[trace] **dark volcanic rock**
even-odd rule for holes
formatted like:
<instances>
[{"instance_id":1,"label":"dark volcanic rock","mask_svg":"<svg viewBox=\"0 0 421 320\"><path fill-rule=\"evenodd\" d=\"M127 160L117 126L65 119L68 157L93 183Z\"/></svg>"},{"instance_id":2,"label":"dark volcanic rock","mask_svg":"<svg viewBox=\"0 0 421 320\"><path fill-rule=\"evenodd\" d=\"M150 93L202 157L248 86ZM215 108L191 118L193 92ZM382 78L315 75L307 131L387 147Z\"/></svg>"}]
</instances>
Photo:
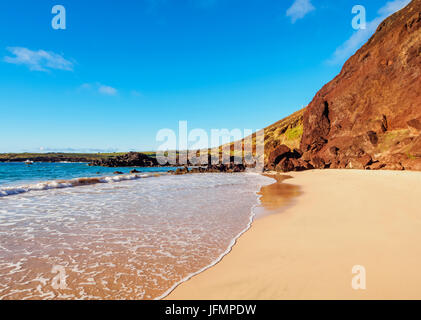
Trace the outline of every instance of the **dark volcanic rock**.
<instances>
[{"instance_id":1,"label":"dark volcanic rock","mask_svg":"<svg viewBox=\"0 0 421 320\"><path fill-rule=\"evenodd\" d=\"M268 146L265 148L269 148L269 150L267 150L267 161L269 164L273 164L275 166L292 151L291 150L288 146L281 144L283 145L275 145Z\"/></svg>"},{"instance_id":2,"label":"dark volcanic rock","mask_svg":"<svg viewBox=\"0 0 421 320\"><path fill-rule=\"evenodd\" d=\"M295 159L293 158L289 160L292 162L292 163L294 167L294 171L302 171L312 169L314 169L314 166L309 162L307 162L302 159Z\"/></svg>"},{"instance_id":3,"label":"dark volcanic rock","mask_svg":"<svg viewBox=\"0 0 421 320\"><path fill-rule=\"evenodd\" d=\"M228 164L217 164L209 165L206 167L198 167L190 168L186 167L182 168L178 168L174 171L169 171L169 173L177 175L180 175L190 173L238 173L243 172L247 169L246 168L243 164L239 164L232 163Z\"/></svg>"},{"instance_id":4,"label":"dark volcanic rock","mask_svg":"<svg viewBox=\"0 0 421 320\"><path fill-rule=\"evenodd\" d=\"M373 163L369 168L371 170L378 170L383 169L386 165L386 164L379 162L375 162L377 163Z\"/></svg>"},{"instance_id":5,"label":"dark volcanic rock","mask_svg":"<svg viewBox=\"0 0 421 320\"><path fill-rule=\"evenodd\" d=\"M186 166L185 168L177 168L175 172L173 173L176 175L180 175L189 173L189 170Z\"/></svg>"},{"instance_id":6,"label":"dark volcanic rock","mask_svg":"<svg viewBox=\"0 0 421 320\"><path fill-rule=\"evenodd\" d=\"M286 172L293 171L294 169L294 165L290 160L289 158L282 158L282 159L276 166L275 170L279 172Z\"/></svg>"},{"instance_id":7,"label":"dark volcanic rock","mask_svg":"<svg viewBox=\"0 0 421 320\"><path fill-rule=\"evenodd\" d=\"M324 159L318 156L312 156L310 162L313 167L317 169L322 169L326 168L326 164Z\"/></svg>"},{"instance_id":8,"label":"dark volcanic rock","mask_svg":"<svg viewBox=\"0 0 421 320\"><path fill-rule=\"evenodd\" d=\"M276 171L281 172L298 171L302 171L312 169L314 169L314 166L309 162L302 160L304 159L290 158L283 158L277 165L275 169Z\"/></svg>"},{"instance_id":9,"label":"dark volcanic rock","mask_svg":"<svg viewBox=\"0 0 421 320\"><path fill-rule=\"evenodd\" d=\"M349 159L348 160L348 164L347 162L346 168L353 169L371 169L370 165L372 164L372 159L370 155L366 154L360 157L357 157Z\"/></svg>"},{"instance_id":10,"label":"dark volcanic rock","mask_svg":"<svg viewBox=\"0 0 421 320\"><path fill-rule=\"evenodd\" d=\"M202 167L195 167L191 169L190 172L193 173L205 173L206 171L206 169Z\"/></svg>"},{"instance_id":11,"label":"dark volcanic rock","mask_svg":"<svg viewBox=\"0 0 421 320\"><path fill-rule=\"evenodd\" d=\"M287 168L292 166L288 161L282 161L285 159L296 159L300 158L303 154L301 151L296 149L292 150L287 146L282 144L274 144L268 146L270 150L266 151L267 156L265 169L269 170L278 170L282 171ZM278 166L282 162L281 164L278 169Z\"/></svg>"},{"instance_id":12,"label":"dark volcanic rock","mask_svg":"<svg viewBox=\"0 0 421 320\"><path fill-rule=\"evenodd\" d=\"M233 163L232 162L228 164L224 164L210 165L207 167L206 172L212 172L216 173L220 172L235 173L244 172L246 169L245 165Z\"/></svg>"},{"instance_id":13,"label":"dark volcanic rock","mask_svg":"<svg viewBox=\"0 0 421 320\"><path fill-rule=\"evenodd\" d=\"M89 164L92 166L116 167L148 167L157 166L158 164L157 160L144 154L135 152L131 152L124 155L113 158L106 159L102 160L96 160Z\"/></svg>"}]
</instances>

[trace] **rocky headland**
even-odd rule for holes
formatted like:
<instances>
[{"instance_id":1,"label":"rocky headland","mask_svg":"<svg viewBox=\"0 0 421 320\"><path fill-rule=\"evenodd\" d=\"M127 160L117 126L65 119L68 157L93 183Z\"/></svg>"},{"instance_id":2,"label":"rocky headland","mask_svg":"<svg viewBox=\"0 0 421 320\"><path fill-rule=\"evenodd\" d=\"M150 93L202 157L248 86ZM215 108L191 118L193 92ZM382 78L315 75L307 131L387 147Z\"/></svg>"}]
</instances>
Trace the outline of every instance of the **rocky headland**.
<instances>
[{"instance_id":1,"label":"rocky headland","mask_svg":"<svg viewBox=\"0 0 421 320\"><path fill-rule=\"evenodd\" d=\"M307 107L294 118L285 120L283 135L285 138L286 131L299 128L302 133L299 146L288 144L288 139L276 139L268 134L280 125L273 126L265 131L265 142L266 168L281 171L297 171L315 168L319 169L328 168L408 170L421 170L421 0L413 0L408 6L392 15L379 25L376 32L365 45L345 63L340 74L322 88Z\"/></svg>"}]
</instances>

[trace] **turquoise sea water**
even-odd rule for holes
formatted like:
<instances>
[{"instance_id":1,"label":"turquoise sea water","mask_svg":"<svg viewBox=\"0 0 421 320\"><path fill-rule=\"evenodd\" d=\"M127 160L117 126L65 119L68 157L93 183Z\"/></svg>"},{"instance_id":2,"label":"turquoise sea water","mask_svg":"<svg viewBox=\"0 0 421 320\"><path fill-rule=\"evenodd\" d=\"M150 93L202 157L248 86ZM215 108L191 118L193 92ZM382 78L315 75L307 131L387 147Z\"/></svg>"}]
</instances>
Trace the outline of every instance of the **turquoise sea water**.
<instances>
[{"instance_id":1,"label":"turquoise sea water","mask_svg":"<svg viewBox=\"0 0 421 320\"><path fill-rule=\"evenodd\" d=\"M36 183L59 179L64 180L86 177L92 177L113 176L113 172L118 171L128 174L131 170L135 169L143 173L158 172L166 172L174 168L133 168L127 167L121 168L91 167L84 163L43 163L41 162L30 165L15 162L17 163L0 163L0 187L7 187L20 185L30 183Z\"/></svg>"}]
</instances>

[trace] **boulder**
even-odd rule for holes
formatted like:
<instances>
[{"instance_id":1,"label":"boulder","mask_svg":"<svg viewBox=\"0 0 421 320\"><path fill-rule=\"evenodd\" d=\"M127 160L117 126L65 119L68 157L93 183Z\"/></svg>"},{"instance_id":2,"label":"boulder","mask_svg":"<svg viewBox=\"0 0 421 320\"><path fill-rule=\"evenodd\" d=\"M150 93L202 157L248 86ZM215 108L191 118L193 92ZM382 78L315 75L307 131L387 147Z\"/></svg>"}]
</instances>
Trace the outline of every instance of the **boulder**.
<instances>
[{"instance_id":1,"label":"boulder","mask_svg":"<svg viewBox=\"0 0 421 320\"><path fill-rule=\"evenodd\" d=\"M185 168L177 168L175 172L173 173L176 175L181 175L186 174L190 172L188 167L183 167Z\"/></svg>"},{"instance_id":2,"label":"boulder","mask_svg":"<svg viewBox=\"0 0 421 320\"><path fill-rule=\"evenodd\" d=\"M388 170L405 170L405 168L403 167L401 163L387 163L383 168L383 169Z\"/></svg>"},{"instance_id":3,"label":"boulder","mask_svg":"<svg viewBox=\"0 0 421 320\"><path fill-rule=\"evenodd\" d=\"M266 161L269 166L271 166L276 167L276 166L282 159L286 157L291 153L291 149L287 146L282 144L280 145L276 145L271 147L269 146L270 149L267 152Z\"/></svg>"},{"instance_id":4,"label":"boulder","mask_svg":"<svg viewBox=\"0 0 421 320\"><path fill-rule=\"evenodd\" d=\"M378 170L382 169L387 165L381 162L378 161L374 163L369 166L369 169L372 170Z\"/></svg>"},{"instance_id":5,"label":"boulder","mask_svg":"<svg viewBox=\"0 0 421 320\"><path fill-rule=\"evenodd\" d=\"M301 159L297 159L294 158L290 159L289 159L292 164L294 168L293 170L296 171L302 171L307 170L314 169L314 168L310 163L305 161Z\"/></svg>"},{"instance_id":6,"label":"boulder","mask_svg":"<svg viewBox=\"0 0 421 320\"><path fill-rule=\"evenodd\" d=\"M318 156L313 156L310 161L310 164L316 169L322 169L326 168L326 163L324 159Z\"/></svg>"},{"instance_id":7,"label":"boulder","mask_svg":"<svg viewBox=\"0 0 421 320\"><path fill-rule=\"evenodd\" d=\"M281 172L286 172L293 171L294 169L294 165L289 158L283 158L277 165L275 168L276 171Z\"/></svg>"}]
</instances>

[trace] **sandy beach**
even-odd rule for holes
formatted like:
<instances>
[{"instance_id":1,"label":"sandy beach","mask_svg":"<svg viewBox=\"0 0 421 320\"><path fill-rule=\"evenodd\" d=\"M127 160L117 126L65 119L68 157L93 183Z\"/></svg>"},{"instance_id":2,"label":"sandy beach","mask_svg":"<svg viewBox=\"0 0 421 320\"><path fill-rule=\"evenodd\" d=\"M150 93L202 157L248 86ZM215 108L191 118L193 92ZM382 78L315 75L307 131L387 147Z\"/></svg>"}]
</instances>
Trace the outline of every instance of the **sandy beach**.
<instances>
[{"instance_id":1,"label":"sandy beach","mask_svg":"<svg viewBox=\"0 0 421 320\"><path fill-rule=\"evenodd\" d=\"M326 170L314 170L300 173L290 173L291 179L279 182L282 186L263 189L262 202L266 213L255 221L251 229L241 237L231 252L220 263L183 284L169 295L168 299L380 299L421 299L421 172L393 171ZM364 266L366 273L366 290L354 290L351 285L354 275L351 269L356 265ZM285 193L295 197L284 198Z\"/></svg>"}]
</instances>

